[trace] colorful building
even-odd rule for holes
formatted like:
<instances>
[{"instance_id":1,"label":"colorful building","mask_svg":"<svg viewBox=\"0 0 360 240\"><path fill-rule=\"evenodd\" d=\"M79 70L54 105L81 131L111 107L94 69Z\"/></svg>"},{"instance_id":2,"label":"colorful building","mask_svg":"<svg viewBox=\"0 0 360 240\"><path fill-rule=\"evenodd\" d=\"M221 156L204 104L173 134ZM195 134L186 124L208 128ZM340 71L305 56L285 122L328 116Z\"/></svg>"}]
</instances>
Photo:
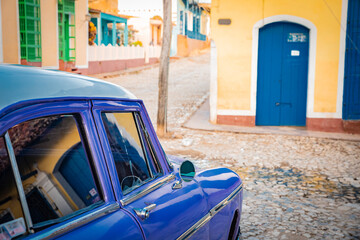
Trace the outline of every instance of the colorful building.
<instances>
[{"instance_id":1,"label":"colorful building","mask_svg":"<svg viewBox=\"0 0 360 240\"><path fill-rule=\"evenodd\" d=\"M95 42L95 44L99 45L103 44L106 46L110 44L113 46L118 45L128 46L128 20L132 16L124 15L119 14L118 4L119 6L118 0L89 0L89 12L91 16L91 22L95 25L97 32Z\"/></svg>"},{"instance_id":2,"label":"colorful building","mask_svg":"<svg viewBox=\"0 0 360 240\"><path fill-rule=\"evenodd\" d=\"M128 46L128 25L127 21L130 16L123 16L116 14L109 14L100 10L89 8L89 12L91 16L91 22L95 25L97 32L95 42L95 44L99 45L103 44L106 46L110 44L113 46L117 45L121 45Z\"/></svg>"},{"instance_id":3,"label":"colorful building","mask_svg":"<svg viewBox=\"0 0 360 240\"><path fill-rule=\"evenodd\" d=\"M136 40L136 36L139 32L135 25L130 25L130 20L138 20L139 16L120 13L119 7L124 10L125 5L117 0L89 0L89 12L91 16L91 21L90 25L93 24L96 29L97 34L93 44L88 47L88 69L86 69L86 74L95 74L120 71L129 68L156 63L160 53L160 47L155 47L147 45L143 46L141 42ZM148 21L147 29L149 32L151 25Z\"/></svg>"},{"instance_id":4,"label":"colorful building","mask_svg":"<svg viewBox=\"0 0 360 240\"><path fill-rule=\"evenodd\" d=\"M209 36L210 32L210 4L200 3L199 0L172 0L172 14L171 18L173 27L172 30L170 56L189 56L190 53L199 49L202 49L210 46ZM161 44L163 32L163 21L162 23L163 10L162 1L157 1L149 2L142 6L139 1L134 0L134 1L126 3L126 6L122 6L120 1L119 13L134 16L134 18L129 19L129 24L133 25L136 30L138 30L136 38L146 46L147 44L155 46Z\"/></svg>"},{"instance_id":5,"label":"colorful building","mask_svg":"<svg viewBox=\"0 0 360 240\"><path fill-rule=\"evenodd\" d=\"M210 4L204 4L199 3L199 0L177 0L177 21L176 26L173 30L173 45L177 46L176 55L181 56L187 56L193 51L197 49L201 49L209 47L210 43L208 37L210 33ZM174 52L174 48L172 48L172 52Z\"/></svg>"},{"instance_id":6,"label":"colorful building","mask_svg":"<svg viewBox=\"0 0 360 240\"><path fill-rule=\"evenodd\" d=\"M129 31L128 20L131 16L118 14L118 0L0 0L0 63L31 65L48 69L57 69L84 74L95 74L122 70L156 62L160 54L160 47L129 46L129 33L134 34L135 29Z\"/></svg>"},{"instance_id":7,"label":"colorful building","mask_svg":"<svg viewBox=\"0 0 360 240\"><path fill-rule=\"evenodd\" d=\"M123 6L120 1L120 6L119 13L133 16L129 21L129 25L132 25L135 30L137 30L136 34L134 37L137 41L141 42L143 46L159 46L162 44L163 28L163 22L162 18L163 14L162 5L159 4L159 2L150 3L150 2L146 5L141 5L141 2L133 1Z\"/></svg>"},{"instance_id":8,"label":"colorful building","mask_svg":"<svg viewBox=\"0 0 360 240\"><path fill-rule=\"evenodd\" d=\"M0 0L0 63L8 63L30 65L47 68L51 68L71 71L77 68L87 68L87 46L88 32L88 23L87 19L88 11L88 0Z\"/></svg>"},{"instance_id":9,"label":"colorful building","mask_svg":"<svg viewBox=\"0 0 360 240\"><path fill-rule=\"evenodd\" d=\"M248 126L304 126L308 129L332 132L360 132L360 34L359 30L360 16L360 2L356 0L331 0L323 1L301 0L211 0L212 62L211 93L210 97L211 121L215 123Z\"/></svg>"}]
</instances>

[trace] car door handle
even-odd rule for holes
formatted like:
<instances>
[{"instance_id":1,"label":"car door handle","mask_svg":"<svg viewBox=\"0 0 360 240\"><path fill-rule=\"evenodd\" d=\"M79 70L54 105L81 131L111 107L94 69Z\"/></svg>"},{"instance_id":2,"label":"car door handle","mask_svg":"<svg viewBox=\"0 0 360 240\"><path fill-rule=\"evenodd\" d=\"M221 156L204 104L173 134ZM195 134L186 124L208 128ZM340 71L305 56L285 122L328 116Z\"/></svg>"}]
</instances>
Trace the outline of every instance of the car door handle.
<instances>
[{"instance_id":1,"label":"car door handle","mask_svg":"<svg viewBox=\"0 0 360 240\"><path fill-rule=\"evenodd\" d=\"M135 208L133 209L137 216L143 220L147 219L149 217L150 211L151 211L156 208L156 204L151 204L146 207L144 208Z\"/></svg>"}]
</instances>

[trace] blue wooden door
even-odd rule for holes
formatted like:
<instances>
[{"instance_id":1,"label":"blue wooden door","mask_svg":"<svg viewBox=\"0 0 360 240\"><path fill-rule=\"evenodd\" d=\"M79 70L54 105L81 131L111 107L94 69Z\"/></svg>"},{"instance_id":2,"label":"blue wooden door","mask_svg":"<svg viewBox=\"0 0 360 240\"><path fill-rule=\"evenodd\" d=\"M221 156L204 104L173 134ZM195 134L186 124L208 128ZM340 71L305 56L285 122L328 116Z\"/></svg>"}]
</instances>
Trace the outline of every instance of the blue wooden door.
<instances>
[{"instance_id":1,"label":"blue wooden door","mask_svg":"<svg viewBox=\"0 0 360 240\"><path fill-rule=\"evenodd\" d=\"M306 126L306 120L307 82L308 70L309 30L301 25L284 22L279 22L267 25L260 29L259 37L257 94L256 125L281 126L279 125L294 126Z\"/></svg>"},{"instance_id":2,"label":"blue wooden door","mask_svg":"<svg viewBox=\"0 0 360 240\"><path fill-rule=\"evenodd\" d=\"M346 42L345 69L344 84L343 107L343 119L348 120L356 120L360 119L360 0L349 0L348 5L347 37Z\"/></svg>"}]
</instances>

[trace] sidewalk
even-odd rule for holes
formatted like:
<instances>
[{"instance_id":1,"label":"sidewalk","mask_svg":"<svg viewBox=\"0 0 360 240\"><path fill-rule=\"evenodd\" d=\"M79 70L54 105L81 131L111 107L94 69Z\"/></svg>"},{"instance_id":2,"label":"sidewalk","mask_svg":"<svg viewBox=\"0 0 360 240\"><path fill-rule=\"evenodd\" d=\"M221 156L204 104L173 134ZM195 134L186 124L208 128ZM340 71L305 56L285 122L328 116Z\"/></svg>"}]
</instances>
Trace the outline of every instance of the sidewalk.
<instances>
[{"instance_id":1,"label":"sidewalk","mask_svg":"<svg viewBox=\"0 0 360 240\"><path fill-rule=\"evenodd\" d=\"M220 131L240 133L251 134L265 134L269 135L273 134L280 135L301 136L332 139L339 140L360 141L360 135L358 134L335 133L319 132L313 131L309 131L304 128L300 127L286 127L266 126L246 127L227 125L211 124L209 120L210 118L210 112L209 99L207 99L200 107L185 123L183 127L191 129L203 130L210 131Z\"/></svg>"}]
</instances>

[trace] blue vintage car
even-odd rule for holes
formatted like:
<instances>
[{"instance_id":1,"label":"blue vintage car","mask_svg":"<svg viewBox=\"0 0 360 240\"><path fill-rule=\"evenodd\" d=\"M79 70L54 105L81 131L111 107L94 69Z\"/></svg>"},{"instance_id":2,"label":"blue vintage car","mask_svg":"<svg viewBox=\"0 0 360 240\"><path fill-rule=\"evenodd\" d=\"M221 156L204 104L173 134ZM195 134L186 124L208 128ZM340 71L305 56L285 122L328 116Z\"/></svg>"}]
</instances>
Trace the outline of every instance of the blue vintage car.
<instances>
[{"instance_id":1,"label":"blue vintage car","mask_svg":"<svg viewBox=\"0 0 360 240\"><path fill-rule=\"evenodd\" d=\"M143 103L124 88L95 79L78 75L55 71L47 71L31 67L24 67L12 65L0 65L0 239L28 238L41 239L57 238L62 239L234 239L240 235L239 223L242 203L242 182L236 173L225 168L195 171L194 165L188 161L166 155L161 147Z\"/></svg>"}]
</instances>

